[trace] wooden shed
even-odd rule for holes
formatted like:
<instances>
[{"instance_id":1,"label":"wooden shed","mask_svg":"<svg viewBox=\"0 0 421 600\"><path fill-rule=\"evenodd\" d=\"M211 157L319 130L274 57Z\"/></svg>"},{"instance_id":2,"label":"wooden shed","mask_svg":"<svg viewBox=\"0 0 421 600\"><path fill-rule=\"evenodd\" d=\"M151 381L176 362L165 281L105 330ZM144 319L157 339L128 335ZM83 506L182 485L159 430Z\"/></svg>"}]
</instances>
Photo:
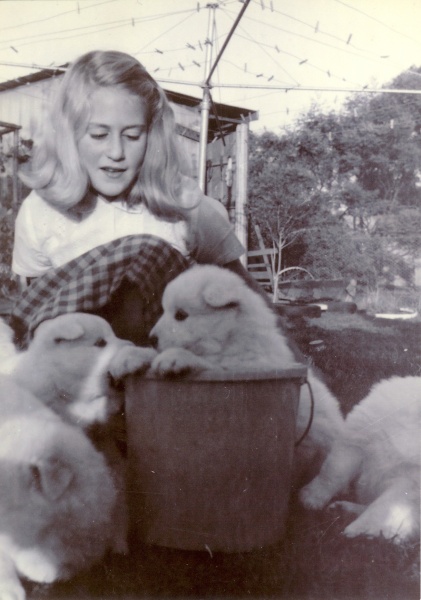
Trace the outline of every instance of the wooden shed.
<instances>
[{"instance_id":1,"label":"wooden shed","mask_svg":"<svg viewBox=\"0 0 421 600\"><path fill-rule=\"evenodd\" d=\"M207 144L205 193L221 201L227 209L241 241L246 242L246 228L244 210L247 193L247 167L248 153L247 149L249 122L258 118L258 113L252 110L214 102L209 117ZM54 69L45 69L0 84L0 119L19 132L20 141L9 135L10 141L3 140L3 156L16 156L16 152L22 151L22 143L34 138L38 125L59 83L67 65ZM189 160L191 176L197 179L199 168L199 148L201 121L201 98L170 91L165 91L174 111L177 125L177 131ZM7 170L14 170L11 160ZM0 130L0 144L3 137ZM10 148L14 144L15 150Z\"/></svg>"}]
</instances>

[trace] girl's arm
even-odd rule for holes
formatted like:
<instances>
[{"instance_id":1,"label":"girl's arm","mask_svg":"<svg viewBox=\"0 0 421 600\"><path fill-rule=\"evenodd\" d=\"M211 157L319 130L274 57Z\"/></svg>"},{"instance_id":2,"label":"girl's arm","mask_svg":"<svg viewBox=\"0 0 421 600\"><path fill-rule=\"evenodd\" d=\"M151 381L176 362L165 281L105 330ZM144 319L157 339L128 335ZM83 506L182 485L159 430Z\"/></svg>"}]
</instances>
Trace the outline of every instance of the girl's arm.
<instances>
[{"instance_id":1,"label":"girl's arm","mask_svg":"<svg viewBox=\"0 0 421 600\"><path fill-rule=\"evenodd\" d=\"M259 284L243 265L239 259L232 261L222 265L226 268L241 276L245 281L250 288L263 297L269 306L273 309L273 306L269 296L265 293L263 289Z\"/></svg>"},{"instance_id":2,"label":"girl's arm","mask_svg":"<svg viewBox=\"0 0 421 600\"><path fill-rule=\"evenodd\" d=\"M43 201L39 198L35 192L32 192L23 202L18 212L15 224L13 253L12 260L12 271L20 277L26 278L37 277L48 271L52 266L50 259L43 253L43 237L42 232L49 215L45 214Z\"/></svg>"}]
</instances>

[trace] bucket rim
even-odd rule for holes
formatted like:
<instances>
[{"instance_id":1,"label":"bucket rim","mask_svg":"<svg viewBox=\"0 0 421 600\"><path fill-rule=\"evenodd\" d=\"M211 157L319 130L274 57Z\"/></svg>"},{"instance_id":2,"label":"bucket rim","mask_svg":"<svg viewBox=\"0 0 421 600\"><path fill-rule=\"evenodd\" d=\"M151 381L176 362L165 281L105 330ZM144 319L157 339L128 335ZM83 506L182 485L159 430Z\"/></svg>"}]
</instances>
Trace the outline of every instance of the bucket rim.
<instances>
[{"instance_id":1,"label":"bucket rim","mask_svg":"<svg viewBox=\"0 0 421 600\"><path fill-rule=\"evenodd\" d=\"M246 382L252 381L275 380L300 379L307 377L307 365L300 363L292 363L282 368L265 370L259 369L251 369L247 371L241 370L207 370L198 374L194 374L175 376L165 378L157 376L148 372L143 375L131 375L131 377L140 378L143 380L158 382L183 382L187 383L214 382L222 382L226 381L239 382L243 381Z\"/></svg>"}]
</instances>

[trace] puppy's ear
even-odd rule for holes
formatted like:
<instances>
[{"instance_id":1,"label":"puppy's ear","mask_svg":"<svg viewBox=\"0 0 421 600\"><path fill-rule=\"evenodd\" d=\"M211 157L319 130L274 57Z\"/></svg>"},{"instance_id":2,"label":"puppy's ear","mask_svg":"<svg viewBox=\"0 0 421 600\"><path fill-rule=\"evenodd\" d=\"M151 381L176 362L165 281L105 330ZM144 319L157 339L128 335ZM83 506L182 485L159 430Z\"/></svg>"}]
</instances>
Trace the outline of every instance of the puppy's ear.
<instances>
[{"instance_id":1,"label":"puppy's ear","mask_svg":"<svg viewBox=\"0 0 421 600\"><path fill-rule=\"evenodd\" d=\"M54 338L55 343L60 343L66 341L73 341L83 337L85 333L83 326L79 323L68 323L63 326Z\"/></svg>"},{"instance_id":2,"label":"puppy's ear","mask_svg":"<svg viewBox=\"0 0 421 600\"><path fill-rule=\"evenodd\" d=\"M61 497L67 489L73 479L73 474L70 468L57 459L52 457L45 460L36 461L28 466L31 487L40 493L48 500L55 501Z\"/></svg>"},{"instance_id":3,"label":"puppy's ear","mask_svg":"<svg viewBox=\"0 0 421 600\"><path fill-rule=\"evenodd\" d=\"M214 308L234 308L239 306L240 302L240 298L239 293L235 286L228 288L220 283L215 283L209 282L203 291L203 298L208 305Z\"/></svg>"}]
</instances>

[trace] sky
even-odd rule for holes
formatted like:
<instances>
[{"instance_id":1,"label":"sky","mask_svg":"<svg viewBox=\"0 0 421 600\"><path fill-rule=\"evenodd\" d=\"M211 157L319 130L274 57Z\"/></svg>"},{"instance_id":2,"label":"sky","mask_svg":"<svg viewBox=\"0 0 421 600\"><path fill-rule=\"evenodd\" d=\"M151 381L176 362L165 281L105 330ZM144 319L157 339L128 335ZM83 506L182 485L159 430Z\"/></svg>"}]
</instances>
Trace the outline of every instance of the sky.
<instances>
[{"instance_id":1,"label":"sky","mask_svg":"<svg viewBox=\"0 0 421 600\"><path fill-rule=\"evenodd\" d=\"M211 77L212 100L258 111L259 119L250 125L257 133L265 129L280 133L315 102L324 110L340 110L350 90L379 89L406 69L421 66L421 0L250 0ZM205 81L244 4L241 0L221 0L214 2L190 0L0 0L0 83L35 71L32 67L57 66L72 61L85 52L96 49L115 49L131 53L139 59L164 88L201 98Z\"/></svg>"}]
</instances>

